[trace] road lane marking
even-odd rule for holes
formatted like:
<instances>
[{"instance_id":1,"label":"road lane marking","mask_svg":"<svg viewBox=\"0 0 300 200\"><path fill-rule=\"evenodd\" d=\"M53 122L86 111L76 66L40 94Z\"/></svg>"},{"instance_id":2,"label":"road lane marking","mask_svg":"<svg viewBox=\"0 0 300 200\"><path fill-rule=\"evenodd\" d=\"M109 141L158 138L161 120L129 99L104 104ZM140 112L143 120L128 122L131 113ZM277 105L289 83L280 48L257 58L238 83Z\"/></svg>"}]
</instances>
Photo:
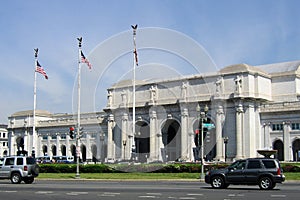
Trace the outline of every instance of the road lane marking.
<instances>
[{"instance_id":1,"label":"road lane marking","mask_svg":"<svg viewBox=\"0 0 300 200\"><path fill-rule=\"evenodd\" d=\"M287 196L285 195L271 195L271 197L276 198L285 198Z\"/></svg>"},{"instance_id":2,"label":"road lane marking","mask_svg":"<svg viewBox=\"0 0 300 200\"><path fill-rule=\"evenodd\" d=\"M187 194L187 196L203 196L203 194L199 193L198 194L194 193L190 193L192 194Z\"/></svg>"},{"instance_id":3,"label":"road lane marking","mask_svg":"<svg viewBox=\"0 0 300 200\"><path fill-rule=\"evenodd\" d=\"M76 196L81 195L88 194L88 192L70 192L65 194L72 196Z\"/></svg>"},{"instance_id":4,"label":"road lane marking","mask_svg":"<svg viewBox=\"0 0 300 200\"><path fill-rule=\"evenodd\" d=\"M38 194L52 194L54 192L52 191L38 191L34 193Z\"/></svg>"},{"instance_id":5,"label":"road lane marking","mask_svg":"<svg viewBox=\"0 0 300 200\"><path fill-rule=\"evenodd\" d=\"M148 195L163 195L160 193L145 193Z\"/></svg>"},{"instance_id":6,"label":"road lane marking","mask_svg":"<svg viewBox=\"0 0 300 200\"><path fill-rule=\"evenodd\" d=\"M156 196L152 196L148 195L149 196L137 196L140 198L156 198Z\"/></svg>"}]
</instances>

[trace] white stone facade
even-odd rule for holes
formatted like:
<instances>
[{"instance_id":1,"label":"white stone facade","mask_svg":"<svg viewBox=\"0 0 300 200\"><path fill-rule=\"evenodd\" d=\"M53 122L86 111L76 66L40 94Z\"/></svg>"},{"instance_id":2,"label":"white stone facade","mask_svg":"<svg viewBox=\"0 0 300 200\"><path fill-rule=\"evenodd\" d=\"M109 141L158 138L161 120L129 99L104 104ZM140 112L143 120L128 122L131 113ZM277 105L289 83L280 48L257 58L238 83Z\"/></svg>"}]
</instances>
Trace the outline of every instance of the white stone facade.
<instances>
[{"instance_id":1,"label":"white stone facade","mask_svg":"<svg viewBox=\"0 0 300 200\"><path fill-rule=\"evenodd\" d=\"M0 157L3 157L8 155L8 133L7 126L5 125L0 125Z\"/></svg>"},{"instance_id":2,"label":"white stone facade","mask_svg":"<svg viewBox=\"0 0 300 200\"><path fill-rule=\"evenodd\" d=\"M135 133L133 133L133 118L132 113L133 105L132 80L122 81L108 88L107 105L100 113L85 113L81 115L81 123L84 129L80 142L81 158L88 161L102 161L135 160L141 162L173 161L177 160L194 161L199 159L199 150L202 144L199 130L203 130L203 141L204 155L207 160L215 160L224 161L225 157L229 160L259 156L256 150L267 149L278 149L277 157L281 160L298 160L300 147L300 104L299 100L300 88L299 61L253 67L245 64L228 66L216 72L156 81L136 81L135 128ZM24 149L30 153L34 150L36 156L46 155L74 155L76 151L75 140L70 139L68 132L70 126L76 126L76 116L65 114L52 114L45 112L37 112L37 132L32 135L32 111L16 113L9 117L9 136L10 154L15 154L19 146L20 141L24 141ZM206 124L214 124L214 129L201 128L201 119ZM224 137L229 138L225 148ZM204 114L204 109L207 105L208 111Z\"/></svg>"}]
</instances>

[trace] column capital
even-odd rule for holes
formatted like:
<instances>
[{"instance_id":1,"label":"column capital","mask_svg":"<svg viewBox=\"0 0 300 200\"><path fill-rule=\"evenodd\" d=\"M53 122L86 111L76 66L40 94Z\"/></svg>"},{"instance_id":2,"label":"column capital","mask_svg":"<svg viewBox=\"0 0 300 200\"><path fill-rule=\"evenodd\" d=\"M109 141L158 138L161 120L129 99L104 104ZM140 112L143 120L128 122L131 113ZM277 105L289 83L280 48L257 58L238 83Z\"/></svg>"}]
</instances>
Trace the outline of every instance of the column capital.
<instances>
[{"instance_id":1,"label":"column capital","mask_svg":"<svg viewBox=\"0 0 300 200\"><path fill-rule=\"evenodd\" d=\"M188 110L189 109L185 108L183 110L182 108L181 115L183 117L188 117Z\"/></svg>"},{"instance_id":2,"label":"column capital","mask_svg":"<svg viewBox=\"0 0 300 200\"><path fill-rule=\"evenodd\" d=\"M123 121L127 121L128 119L128 114L127 113L123 113L122 120Z\"/></svg>"},{"instance_id":3,"label":"column capital","mask_svg":"<svg viewBox=\"0 0 300 200\"><path fill-rule=\"evenodd\" d=\"M114 122L114 115L112 114L111 113L108 117L108 122Z\"/></svg>"},{"instance_id":4,"label":"column capital","mask_svg":"<svg viewBox=\"0 0 300 200\"><path fill-rule=\"evenodd\" d=\"M150 119L157 119L157 115L156 111L152 110L149 115L150 117Z\"/></svg>"}]
</instances>

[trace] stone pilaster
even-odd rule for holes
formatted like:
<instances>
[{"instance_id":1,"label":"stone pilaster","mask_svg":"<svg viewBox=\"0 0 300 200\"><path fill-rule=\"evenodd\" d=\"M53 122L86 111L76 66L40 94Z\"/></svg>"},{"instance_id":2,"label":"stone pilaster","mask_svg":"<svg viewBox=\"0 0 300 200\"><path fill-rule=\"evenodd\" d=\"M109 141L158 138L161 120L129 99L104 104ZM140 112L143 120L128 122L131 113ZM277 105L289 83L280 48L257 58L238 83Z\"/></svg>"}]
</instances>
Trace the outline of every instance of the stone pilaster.
<instances>
[{"instance_id":1,"label":"stone pilaster","mask_svg":"<svg viewBox=\"0 0 300 200\"><path fill-rule=\"evenodd\" d=\"M240 159L244 158L243 146L243 115L244 113L243 106L240 102L236 107L236 159Z\"/></svg>"},{"instance_id":2,"label":"stone pilaster","mask_svg":"<svg viewBox=\"0 0 300 200\"><path fill-rule=\"evenodd\" d=\"M188 150L189 149L188 142L189 137L188 134L188 110L187 108L183 108L181 112L181 159L186 160L190 160L191 158L189 157Z\"/></svg>"},{"instance_id":3,"label":"stone pilaster","mask_svg":"<svg viewBox=\"0 0 300 200\"><path fill-rule=\"evenodd\" d=\"M107 157L110 161L110 159L114 159L115 157L115 145L113 139L113 131L115 124L114 117L111 113L108 118L108 138L107 145L108 143L107 148L108 148L107 151Z\"/></svg>"},{"instance_id":4,"label":"stone pilaster","mask_svg":"<svg viewBox=\"0 0 300 200\"><path fill-rule=\"evenodd\" d=\"M157 142L157 115L156 111L152 110L150 113L150 154L149 161L158 161L159 159L159 150Z\"/></svg>"},{"instance_id":5,"label":"stone pilaster","mask_svg":"<svg viewBox=\"0 0 300 200\"><path fill-rule=\"evenodd\" d=\"M223 145L222 130L222 126L224 114L223 106L222 105L218 105L217 107L216 114L216 121L215 123L216 127L215 132L216 130L216 155L215 159L218 160L223 161L225 158L225 152L223 152Z\"/></svg>"},{"instance_id":6,"label":"stone pilaster","mask_svg":"<svg viewBox=\"0 0 300 200\"><path fill-rule=\"evenodd\" d=\"M290 133L290 122L283 122L283 135L284 157L284 161L288 161L292 160L291 155L292 150L291 150Z\"/></svg>"},{"instance_id":7,"label":"stone pilaster","mask_svg":"<svg viewBox=\"0 0 300 200\"><path fill-rule=\"evenodd\" d=\"M121 132L122 132L121 135L122 152L122 159L126 159L125 160L129 159L129 154L130 156L128 149L130 149L130 144L128 136L127 138L128 134L128 114L126 113L124 113L122 117Z\"/></svg>"}]
</instances>

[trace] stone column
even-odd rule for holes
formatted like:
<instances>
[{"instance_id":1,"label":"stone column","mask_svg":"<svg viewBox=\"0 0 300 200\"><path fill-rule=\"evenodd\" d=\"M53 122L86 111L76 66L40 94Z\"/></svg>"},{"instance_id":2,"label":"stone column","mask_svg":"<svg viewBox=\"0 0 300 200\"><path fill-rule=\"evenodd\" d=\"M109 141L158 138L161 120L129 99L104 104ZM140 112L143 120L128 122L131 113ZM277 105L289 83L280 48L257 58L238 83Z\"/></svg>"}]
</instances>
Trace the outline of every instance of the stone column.
<instances>
[{"instance_id":1,"label":"stone column","mask_svg":"<svg viewBox=\"0 0 300 200\"><path fill-rule=\"evenodd\" d=\"M57 156L61 156L62 154L61 150L60 141L61 138L59 133L57 133L56 136L56 154Z\"/></svg>"},{"instance_id":2,"label":"stone column","mask_svg":"<svg viewBox=\"0 0 300 200\"><path fill-rule=\"evenodd\" d=\"M292 160L291 155L291 150L290 133L290 122L283 122L283 138L284 154L284 161L290 161Z\"/></svg>"},{"instance_id":3,"label":"stone column","mask_svg":"<svg viewBox=\"0 0 300 200\"><path fill-rule=\"evenodd\" d=\"M130 145L129 142L130 144L128 137L127 138L128 132L128 114L126 113L124 113L122 117L121 132L121 147L122 155L121 159L123 159L127 160L129 157L128 150Z\"/></svg>"},{"instance_id":4,"label":"stone column","mask_svg":"<svg viewBox=\"0 0 300 200\"><path fill-rule=\"evenodd\" d=\"M13 130L12 130L9 135L8 141L9 147L9 154L10 156L15 155L16 155L17 144L16 141L15 135Z\"/></svg>"},{"instance_id":5,"label":"stone column","mask_svg":"<svg viewBox=\"0 0 300 200\"><path fill-rule=\"evenodd\" d=\"M37 135L36 141L37 139L36 147L37 145L35 152L36 150L36 157L39 157L43 155L42 152L42 146L41 141L42 135L38 134Z\"/></svg>"},{"instance_id":6,"label":"stone column","mask_svg":"<svg viewBox=\"0 0 300 200\"><path fill-rule=\"evenodd\" d=\"M215 132L216 130L216 155L215 159L221 161L223 161L225 157L224 156L226 152L223 153L223 146L222 129L222 124L224 113L223 107L222 105L218 105L216 112L216 127Z\"/></svg>"},{"instance_id":7,"label":"stone column","mask_svg":"<svg viewBox=\"0 0 300 200\"><path fill-rule=\"evenodd\" d=\"M243 114L244 110L243 109L243 105L240 103L239 103L236 108L236 159L240 159L244 158L243 151Z\"/></svg>"},{"instance_id":8,"label":"stone column","mask_svg":"<svg viewBox=\"0 0 300 200\"><path fill-rule=\"evenodd\" d=\"M86 158L90 163L92 160L92 155L91 148L91 144L90 139L91 141L91 135L88 133L86 133Z\"/></svg>"},{"instance_id":9,"label":"stone column","mask_svg":"<svg viewBox=\"0 0 300 200\"><path fill-rule=\"evenodd\" d=\"M97 160L103 159L101 156L101 150L103 149L102 146L103 142L101 145L102 140L101 142L101 139L100 139L103 133L101 132L97 133L96 134L96 139L95 137L97 151L96 152L96 156L95 156Z\"/></svg>"},{"instance_id":10,"label":"stone column","mask_svg":"<svg viewBox=\"0 0 300 200\"><path fill-rule=\"evenodd\" d=\"M271 149L273 148L271 143L270 142L270 132L271 128L270 125L272 124L268 123L263 123L263 141L264 141L263 145L263 149Z\"/></svg>"},{"instance_id":11,"label":"stone column","mask_svg":"<svg viewBox=\"0 0 300 200\"><path fill-rule=\"evenodd\" d=\"M115 145L113 139L113 130L115 125L114 118L114 117L111 113L108 118L108 132L107 149L107 158L110 159L114 159L115 157Z\"/></svg>"},{"instance_id":12,"label":"stone column","mask_svg":"<svg viewBox=\"0 0 300 200\"><path fill-rule=\"evenodd\" d=\"M28 131L26 127L25 131L23 139L24 139L24 150L28 151L28 155L30 155L29 148L29 140Z\"/></svg>"},{"instance_id":13,"label":"stone column","mask_svg":"<svg viewBox=\"0 0 300 200\"><path fill-rule=\"evenodd\" d=\"M51 135L49 134L47 134L47 155L51 157L52 155L53 157L51 146L50 139L51 141Z\"/></svg>"},{"instance_id":14,"label":"stone column","mask_svg":"<svg viewBox=\"0 0 300 200\"><path fill-rule=\"evenodd\" d=\"M72 154L70 146L70 135L68 134L66 134L66 156L71 156Z\"/></svg>"},{"instance_id":15,"label":"stone column","mask_svg":"<svg viewBox=\"0 0 300 200\"><path fill-rule=\"evenodd\" d=\"M186 160L191 160L191 159L188 154L188 148L189 150L188 141L189 137L188 132L188 110L187 108L183 108L181 112L181 159Z\"/></svg>"},{"instance_id":16,"label":"stone column","mask_svg":"<svg viewBox=\"0 0 300 200\"><path fill-rule=\"evenodd\" d=\"M157 115L156 111L152 110L150 113L150 154L149 161L158 161L159 159L159 149L157 143L157 128L156 130L157 124Z\"/></svg>"}]
</instances>

